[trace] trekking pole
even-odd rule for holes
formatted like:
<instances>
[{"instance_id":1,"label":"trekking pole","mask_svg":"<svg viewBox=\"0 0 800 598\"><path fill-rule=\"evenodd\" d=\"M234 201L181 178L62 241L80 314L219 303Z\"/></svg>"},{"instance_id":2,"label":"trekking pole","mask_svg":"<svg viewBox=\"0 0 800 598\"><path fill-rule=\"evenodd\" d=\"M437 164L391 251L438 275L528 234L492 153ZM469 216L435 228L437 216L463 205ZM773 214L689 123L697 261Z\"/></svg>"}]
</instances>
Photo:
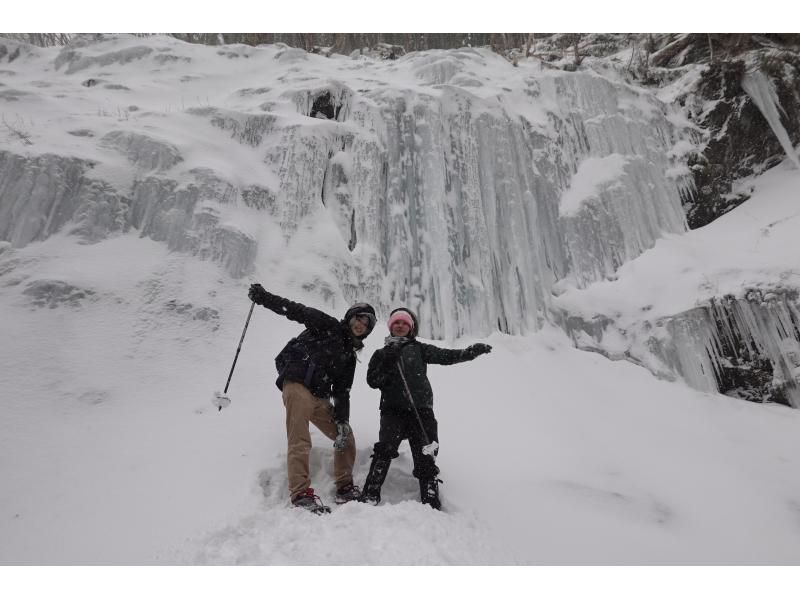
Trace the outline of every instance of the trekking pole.
<instances>
[{"instance_id":1,"label":"trekking pole","mask_svg":"<svg viewBox=\"0 0 800 598\"><path fill-rule=\"evenodd\" d=\"M249 323L255 305L255 301L253 301L250 308L241 338L239 342L230 372L223 392L216 391L212 403L218 407L218 411L221 411L223 407L226 407L230 405L231 401L226 395L242 345Z\"/></svg>"},{"instance_id":2,"label":"trekking pole","mask_svg":"<svg viewBox=\"0 0 800 598\"><path fill-rule=\"evenodd\" d=\"M421 418L416 407L409 387L407 383L401 363L398 361L396 365L400 374L405 390L408 399L414 412L426 445L422 447L422 453L430 456L435 459L435 453L438 448L438 443L435 441L431 442L428 437L423 425Z\"/></svg>"}]
</instances>

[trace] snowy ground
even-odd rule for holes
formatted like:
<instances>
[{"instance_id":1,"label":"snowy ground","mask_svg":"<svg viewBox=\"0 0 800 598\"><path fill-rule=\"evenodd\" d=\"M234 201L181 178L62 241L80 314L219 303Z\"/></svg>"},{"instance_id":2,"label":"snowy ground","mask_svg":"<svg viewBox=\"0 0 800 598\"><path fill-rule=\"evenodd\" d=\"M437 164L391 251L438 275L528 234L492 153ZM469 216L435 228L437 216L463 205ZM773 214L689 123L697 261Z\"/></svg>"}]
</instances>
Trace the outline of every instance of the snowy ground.
<instances>
[{"instance_id":1,"label":"snowy ground","mask_svg":"<svg viewBox=\"0 0 800 598\"><path fill-rule=\"evenodd\" d=\"M550 328L528 337L462 338L456 346L487 339L496 349L473 363L430 368L440 428L444 513L419 505L406 444L391 468L381 507L345 504L323 519L287 508L284 417L271 359L300 327L260 308L255 311L231 387L232 406L219 414L209 400L224 384L248 309L246 286L257 279L270 290L327 310L318 297L286 282L293 264L271 264L251 280L233 280L214 265L172 252L134 232L89 246L62 234L15 251L0 245L0 388L3 392L0 429L0 564L520 565L563 564L800 564L800 412L775 405L758 405L694 391L680 383L660 381L638 366L575 350L562 332ZM762 177L752 199L707 228L665 240L620 270L618 280L560 296L577 311L592 305L633 314L645 304L672 314L704 297L706 277L718 281L715 294L784 276L796 283L797 172L783 166ZM19 104L19 117L41 149L94 158L96 147L65 131L92 122L100 135L133 116L118 89L97 88L98 95L53 133L49 128L50 98L35 94L23 73L17 86L34 96ZM380 327L368 341L353 388L352 421L358 445L356 483L363 483L378 428L377 393L364 384L366 364L385 333ZM150 110L166 112L215 102L198 94L204 84L189 77L184 96L167 96L158 78L138 81L141 119L159 119ZM328 504L332 504L331 443L316 433L312 459L314 486ZM185 118L189 165L214 157L215 141ZM48 83L80 100L85 71ZM249 183L246 155L218 159L242 165L240 184ZM105 65L108 78L117 75L117 65ZM223 71L229 60L219 58L215 68ZM338 314L347 307L338 297Z\"/></svg>"},{"instance_id":2,"label":"snowy ground","mask_svg":"<svg viewBox=\"0 0 800 598\"><path fill-rule=\"evenodd\" d=\"M418 505L407 445L392 466L380 507L346 504L324 519L286 508L284 411L273 378L272 356L299 327L257 307L229 390L234 404L219 414L209 403L214 390L222 389L248 309L246 281L234 282L210 264L168 252L156 242L127 235L96 245L78 245L73 238L59 236L1 256L3 272L13 259L16 267L2 276L1 385L5 390L0 439L0 537L1 564L800 564L800 412L779 406L753 404L690 390L681 384L659 381L641 367L573 349L560 331L548 330L526 338L493 335L494 352L472 363L430 368L440 426L444 513ZM378 425L377 394L364 384L366 362L385 334L379 328L368 341L353 391L352 421L359 447L355 481L363 483ZM21 291L30 281L56 278L95 292L90 297L39 309ZM331 443L317 434L312 458L314 485L325 501L332 504ZM219 321L192 318L200 305L219 310ZM273 289L311 303L298 289Z\"/></svg>"}]
</instances>

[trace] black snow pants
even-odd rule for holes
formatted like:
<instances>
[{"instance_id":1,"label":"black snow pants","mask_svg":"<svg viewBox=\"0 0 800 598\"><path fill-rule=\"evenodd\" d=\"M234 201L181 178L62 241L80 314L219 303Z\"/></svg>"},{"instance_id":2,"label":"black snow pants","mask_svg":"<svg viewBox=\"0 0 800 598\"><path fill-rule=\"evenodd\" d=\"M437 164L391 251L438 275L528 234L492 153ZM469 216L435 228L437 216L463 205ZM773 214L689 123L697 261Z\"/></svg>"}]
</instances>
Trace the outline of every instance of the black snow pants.
<instances>
[{"instance_id":1,"label":"black snow pants","mask_svg":"<svg viewBox=\"0 0 800 598\"><path fill-rule=\"evenodd\" d=\"M423 454L422 450L426 443L418 421L413 411L381 410L379 441L375 444L370 470L364 486L364 496L375 502L380 501L380 490L388 472L390 461L398 456L398 447L404 439L408 439L411 449L414 466L412 475L420 480L421 488L424 483L435 483L439 468L436 466L434 456ZM418 409L420 418L429 442L438 442L438 425L432 409Z\"/></svg>"}]
</instances>

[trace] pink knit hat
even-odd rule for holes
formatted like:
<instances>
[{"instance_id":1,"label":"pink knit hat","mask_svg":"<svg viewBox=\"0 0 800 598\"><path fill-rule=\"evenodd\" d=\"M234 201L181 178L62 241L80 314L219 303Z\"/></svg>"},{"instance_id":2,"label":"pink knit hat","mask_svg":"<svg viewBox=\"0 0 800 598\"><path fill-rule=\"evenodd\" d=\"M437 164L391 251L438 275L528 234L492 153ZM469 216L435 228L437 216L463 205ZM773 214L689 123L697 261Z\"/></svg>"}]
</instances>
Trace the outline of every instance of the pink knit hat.
<instances>
[{"instance_id":1,"label":"pink knit hat","mask_svg":"<svg viewBox=\"0 0 800 598\"><path fill-rule=\"evenodd\" d=\"M394 323L400 321L407 323L411 330L414 331L414 322L412 316L408 312L400 310L393 313L390 317L388 321L388 326L390 331Z\"/></svg>"}]
</instances>

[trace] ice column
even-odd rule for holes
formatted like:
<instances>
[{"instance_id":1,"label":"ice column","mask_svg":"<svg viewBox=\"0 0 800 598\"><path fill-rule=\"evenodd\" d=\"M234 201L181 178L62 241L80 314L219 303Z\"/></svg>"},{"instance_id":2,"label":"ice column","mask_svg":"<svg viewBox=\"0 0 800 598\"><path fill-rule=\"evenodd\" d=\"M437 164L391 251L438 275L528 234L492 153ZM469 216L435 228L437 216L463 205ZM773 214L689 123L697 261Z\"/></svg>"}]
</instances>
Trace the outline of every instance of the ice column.
<instances>
[{"instance_id":1,"label":"ice column","mask_svg":"<svg viewBox=\"0 0 800 598\"><path fill-rule=\"evenodd\" d=\"M762 71L747 71L742 79L741 83L742 87L759 109L769 124L787 155L797 168L800 169L800 159L794 149L787 131L781 121L779 112L780 104L772 82Z\"/></svg>"}]
</instances>

